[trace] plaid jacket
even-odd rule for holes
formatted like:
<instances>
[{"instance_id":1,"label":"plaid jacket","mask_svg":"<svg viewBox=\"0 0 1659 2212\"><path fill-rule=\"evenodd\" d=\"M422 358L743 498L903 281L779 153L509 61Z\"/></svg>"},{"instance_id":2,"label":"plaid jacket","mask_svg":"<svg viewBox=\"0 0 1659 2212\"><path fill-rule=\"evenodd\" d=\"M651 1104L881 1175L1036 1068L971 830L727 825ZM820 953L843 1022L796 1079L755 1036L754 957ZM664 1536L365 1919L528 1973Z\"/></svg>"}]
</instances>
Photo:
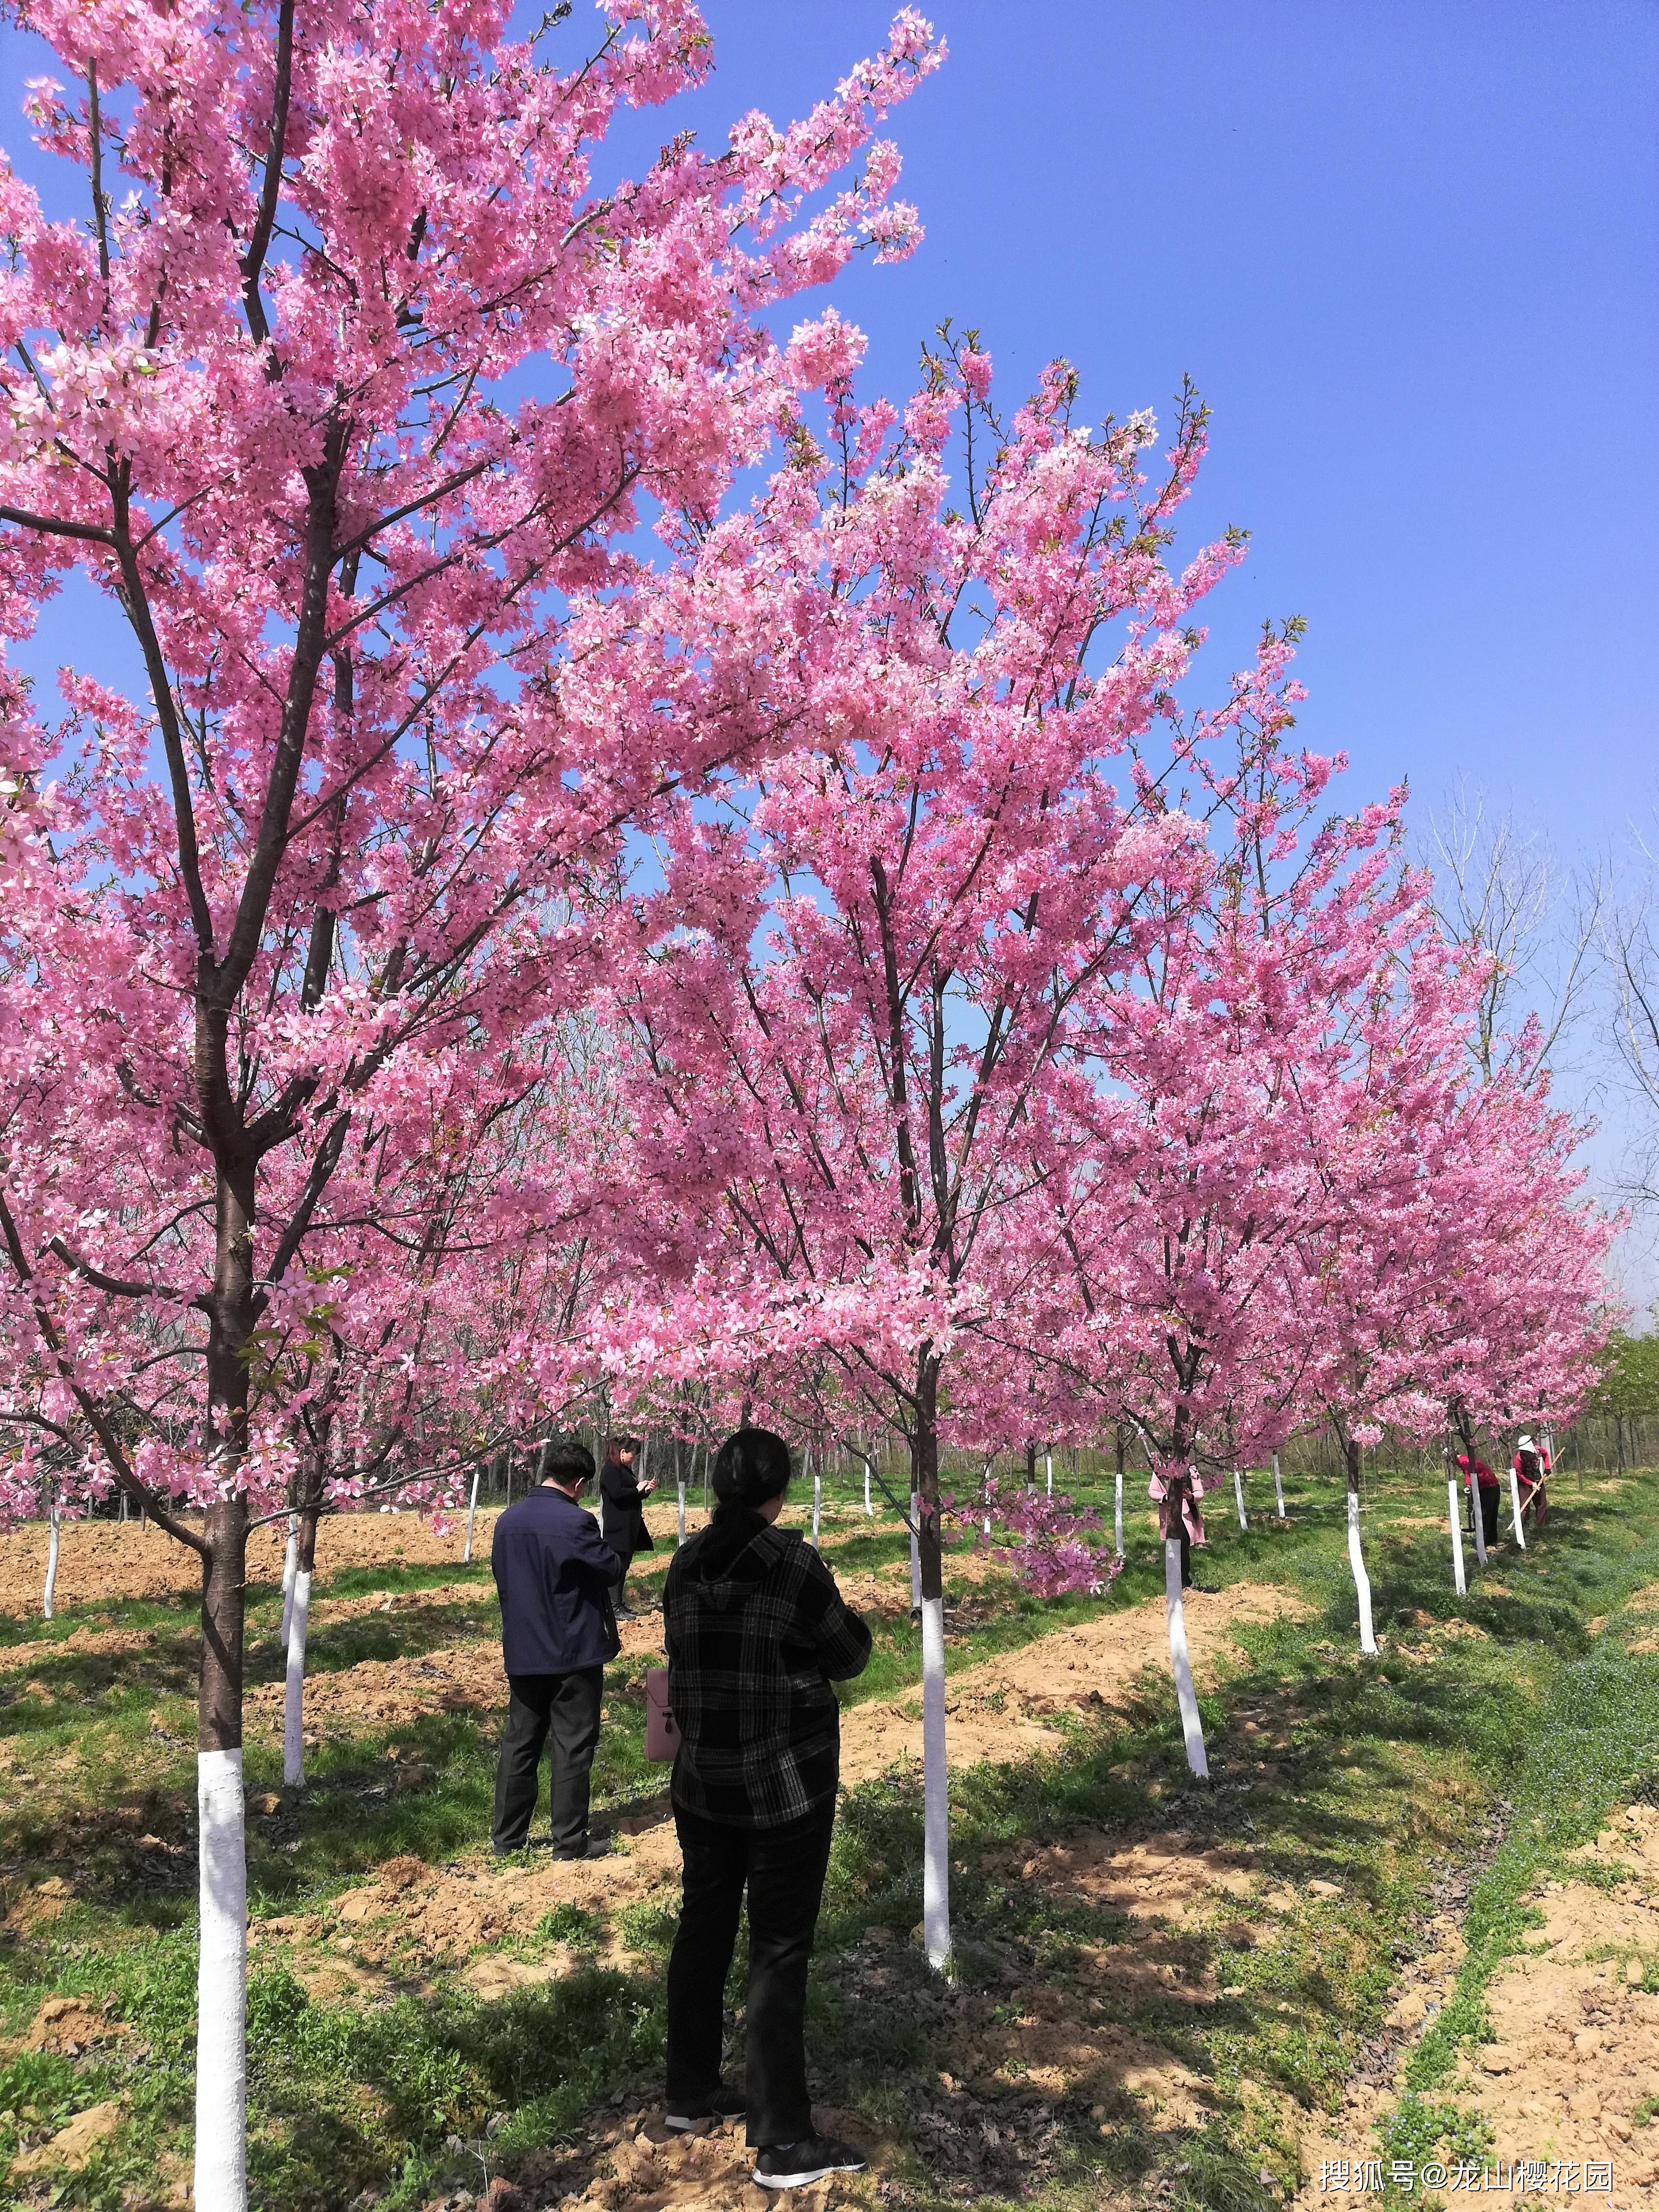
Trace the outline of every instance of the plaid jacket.
<instances>
[{"instance_id":1,"label":"plaid jacket","mask_svg":"<svg viewBox=\"0 0 1659 2212\"><path fill-rule=\"evenodd\" d=\"M782 1825L834 1803L838 1782L839 1708L831 1683L861 1674L872 1648L869 1630L842 1599L833 1573L797 1532L771 1527L755 1513L726 1515L678 1550L666 1578L664 1602L670 1703L682 1736L672 1773L672 1802L682 1809L726 1825L757 1829Z\"/></svg>"}]
</instances>

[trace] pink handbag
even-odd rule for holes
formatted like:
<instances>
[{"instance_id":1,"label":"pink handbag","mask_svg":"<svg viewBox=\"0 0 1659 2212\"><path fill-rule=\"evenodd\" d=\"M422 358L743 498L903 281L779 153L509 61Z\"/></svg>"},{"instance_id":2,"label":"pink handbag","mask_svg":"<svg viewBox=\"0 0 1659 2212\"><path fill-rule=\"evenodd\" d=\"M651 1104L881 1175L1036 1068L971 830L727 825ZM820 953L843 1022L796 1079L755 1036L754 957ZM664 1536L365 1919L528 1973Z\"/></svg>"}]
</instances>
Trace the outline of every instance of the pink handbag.
<instances>
[{"instance_id":1,"label":"pink handbag","mask_svg":"<svg viewBox=\"0 0 1659 2212\"><path fill-rule=\"evenodd\" d=\"M646 1706L646 1735L645 1752L647 1761L661 1763L672 1761L681 1741L681 1735L668 1701L668 1670L665 1667L649 1669L645 1674Z\"/></svg>"}]
</instances>

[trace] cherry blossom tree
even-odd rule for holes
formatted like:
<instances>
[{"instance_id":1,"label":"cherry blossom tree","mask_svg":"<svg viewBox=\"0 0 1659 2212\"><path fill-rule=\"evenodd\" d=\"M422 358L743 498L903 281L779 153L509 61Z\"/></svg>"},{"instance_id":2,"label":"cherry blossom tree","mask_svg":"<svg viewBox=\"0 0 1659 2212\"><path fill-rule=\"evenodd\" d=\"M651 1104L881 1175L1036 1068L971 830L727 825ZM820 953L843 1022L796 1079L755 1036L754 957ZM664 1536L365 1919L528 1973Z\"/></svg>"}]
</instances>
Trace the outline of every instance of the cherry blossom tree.
<instances>
[{"instance_id":1,"label":"cherry blossom tree","mask_svg":"<svg viewBox=\"0 0 1659 2212\"><path fill-rule=\"evenodd\" d=\"M389 1216L383 1193L434 1175L522 1093L521 1036L590 997L603 952L580 902L631 817L778 731L735 599L725 653L686 659L665 624L659 568L691 562L735 472L763 453L786 386L763 313L866 248L890 259L915 235L875 120L939 58L922 20L900 14L887 46L787 132L751 114L713 155L682 136L637 179L595 191L594 155L617 118L702 81L712 48L694 7L662 0L603 20L596 50L561 66L556 10L529 40L510 39L503 7L205 0L168 11L41 0L27 12L65 73L30 89L36 137L82 171L86 224L56 223L9 169L0 179L11 262L0 283L0 634L23 639L44 599L67 586L126 630L143 676L131 695L71 669L55 719L8 678L0 752L9 812L0 1164L7 1424L74 1452L84 1488L120 1487L203 1560L200 1729L202 1934L195 2201L208 2212L245 2203L241 1701L244 1558L250 1517L284 1505L301 1446L289 1355L360 1306L394 1370L428 1292L404 1247L427 1199ZM29 1502L36 1462L27 1440L6 1473L13 1506ZM302 1390L321 1421L327 1356ZM656 569L635 541L645 524L665 541Z\"/></svg>"},{"instance_id":2,"label":"cherry blossom tree","mask_svg":"<svg viewBox=\"0 0 1659 2212\"><path fill-rule=\"evenodd\" d=\"M665 810L655 884L643 882L633 911L634 968L615 1005L635 1040L629 1090L629 1172L617 1187L615 1229L675 1298L711 1278L786 1288L809 1317L850 1298L866 1318L849 1336L812 1346L839 1368L846 1402L904 1440L917 1504L926 1747L924 1917L930 1959L949 1953L939 1451L942 1436L991 1446L1030 1431L1028 1372L994 1356L993 1324L1063 1260L1051 1197L1056 1098L1091 990L1146 958L1168 902L1202 875L1201 834L1139 775L1127 750L1163 714L1196 641L1189 611L1239 552L1236 537L1172 574L1163 555L1206 442L1203 411L1184 402L1155 489L1140 470L1153 428L1144 416L1091 430L1075 421L1076 380L1057 366L1008 422L994 411L988 356L946 331L904 412L854 398L860 337L832 315L798 331L788 355L802 391L788 463L725 534L724 556L738 574L795 580L781 641L811 640L804 665L788 648L790 726L811 740L726 781L718 807L681 799ZM787 1347L749 1383L757 1407L797 1387Z\"/></svg>"}]
</instances>

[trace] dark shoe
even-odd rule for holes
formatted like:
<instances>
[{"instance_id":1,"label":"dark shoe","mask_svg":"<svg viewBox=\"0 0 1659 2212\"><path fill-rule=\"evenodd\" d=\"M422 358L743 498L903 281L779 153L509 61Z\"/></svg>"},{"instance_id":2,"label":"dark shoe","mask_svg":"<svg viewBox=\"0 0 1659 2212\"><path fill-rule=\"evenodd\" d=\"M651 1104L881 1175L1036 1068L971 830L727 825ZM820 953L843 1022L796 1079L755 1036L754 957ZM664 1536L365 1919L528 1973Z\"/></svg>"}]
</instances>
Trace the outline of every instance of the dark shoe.
<instances>
[{"instance_id":1,"label":"dark shoe","mask_svg":"<svg viewBox=\"0 0 1659 2212\"><path fill-rule=\"evenodd\" d=\"M762 2187L785 2190L805 2187L832 2173L863 2172L868 2163L864 2155L845 2142L816 2135L795 2142L763 2148L757 2153L752 2179Z\"/></svg>"},{"instance_id":2,"label":"dark shoe","mask_svg":"<svg viewBox=\"0 0 1659 2212\"><path fill-rule=\"evenodd\" d=\"M558 1863L568 1863L603 1857L611 1855L611 1843L609 1838L592 1837L588 1838L579 1847L552 1850L552 1858Z\"/></svg>"},{"instance_id":3,"label":"dark shoe","mask_svg":"<svg viewBox=\"0 0 1659 2212\"><path fill-rule=\"evenodd\" d=\"M743 2117L746 2111L746 2099L744 2092L721 2087L707 2097L665 2100L663 2125L673 2132L690 2132L706 2122Z\"/></svg>"},{"instance_id":4,"label":"dark shoe","mask_svg":"<svg viewBox=\"0 0 1659 2212\"><path fill-rule=\"evenodd\" d=\"M493 1853L498 1856L520 1856L530 1850L546 1848L546 1838L527 1836L515 1842L492 1841Z\"/></svg>"}]
</instances>

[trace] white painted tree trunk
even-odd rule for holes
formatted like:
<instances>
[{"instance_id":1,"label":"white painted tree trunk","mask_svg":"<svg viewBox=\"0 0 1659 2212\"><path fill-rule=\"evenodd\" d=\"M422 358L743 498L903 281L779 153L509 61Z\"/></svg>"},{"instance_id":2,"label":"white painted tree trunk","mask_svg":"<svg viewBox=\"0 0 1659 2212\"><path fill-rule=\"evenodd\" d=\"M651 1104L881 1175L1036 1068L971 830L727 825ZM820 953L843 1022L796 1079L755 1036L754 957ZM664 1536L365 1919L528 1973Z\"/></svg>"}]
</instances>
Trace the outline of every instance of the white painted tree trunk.
<instances>
[{"instance_id":1,"label":"white painted tree trunk","mask_svg":"<svg viewBox=\"0 0 1659 2212\"><path fill-rule=\"evenodd\" d=\"M1526 1543L1522 1522L1518 1474L1512 1462L1510 1474L1514 1533L1518 1548L1524 1551Z\"/></svg>"},{"instance_id":2,"label":"white painted tree trunk","mask_svg":"<svg viewBox=\"0 0 1659 2212\"><path fill-rule=\"evenodd\" d=\"M476 1465L471 1491L465 1545L462 1557L464 1565L471 1560L476 1516L482 1470L482 1462Z\"/></svg>"},{"instance_id":3,"label":"white painted tree trunk","mask_svg":"<svg viewBox=\"0 0 1659 2212\"><path fill-rule=\"evenodd\" d=\"M1123 1470L1119 1467L1115 1475L1114 1527L1115 1556L1121 1560L1126 1556L1124 1544Z\"/></svg>"},{"instance_id":4,"label":"white painted tree trunk","mask_svg":"<svg viewBox=\"0 0 1659 2212\"><path fill-rule=\"evenodd\" d=\"M55 1500L49 1508L49 1534L47 1560L43 1594L43 1617L49 1621L54 1618L55 1588L58 1572L60 1543L60 1508Z\"/></svg>"},{"instance_id":5,"label":"white painted tree trunk","mask_svg":"<svg viewBox=\"0 0 1659 2212\"><path fill-rule=\"evenodd\" d=\"M240 1749L198 1753L198 1833L199 1938L193 2212L246 2212L246 1891L242 1755Z\"/></svg>"},{"instance_id":6,"label":"white painted tree trunk","mask_svg":"<svg viewBox=\"0 0 1659 2212\"><path fill-rule=\"evenodd\" d=\"M872 1463L870 1455L866 1454L863 1455L864 1461L864 1509L866 1517L872 1518L876 1516L872 1494Z\"/></svg>"},{"instance_id":7,"label":"white painted tree trunk","mask_svg":"<svg viewBox=\"0 0 1659 2212\"><path fill-rule=\"evenodd\" d=\"M1351 1488L1347 1493L1347 1540L1350 1562L1358 1595L1360 1646L1363 1654L1374 1656L1377 1650L1373 1627L1370 1585L1364 1559L1359 1525L1359 1498Z\"/></svg>"},{"instance_id":8,"label":"white painted tree trunk","mask_svg":"<svg viewBox=\"0 0 1659 2212\"><path fill-rule=\"evenodd\" d=\"M296 1573L287 1650L284 1708L283 1782L286 1786L300 1786L304 1781L303 1712L306 1656L312 1573L301 1570Z\"/></svg>"},{"instance_id":9,"label":"white painted tree trunk","mask_svg":"<svg viewBox=\"0 0 1659 2212\"><path fill-rule=\"evenodd\" d=\"M1477 1558L1480 1565L1484 1568L1487 1565L1488 1558L1484 1531L1484 1517L1476 1474L1472 1462L1467 1474Z\"/></svg>"},{"instance_id":10,"label":"white painted tree trunk","mask_svg":"<svg viewBox=\"0 0 1659 2212\"><path fill-rule=\"evenodd\" d=\"M1053 1494L1053 1462L1052 1452L1045 1453L1046 1494L1051 1498Z\"/></svg>"},{"instance_id":11,"label":"white painted tree trunk","mask_svg":"<svg viewBox=\"0 0 1659 2212\"><path fill-rule=\"evenodd\" d=\"M1448 1479L1449 1514L1452 1542L1455 1592L1461 1596L1467 1595L1466 1570L1461 1525L1461 1507L1455 1476Z\"/></svg>"},{"instance_id":12,"label":"white painted tree trunk","mask_svg":"<svg viewBox=\"0 0 1659 2212\"><path fill-rule=\"evenodd\" d=\"M682 1479L678 1484L677 1548L684 1543L686 1535L686 1484Z\"/></svg>"},{"instance_id":13,"label":"white painted tree trunk","mask_svg":"<svg viewBox=\"0 0 1659 2212\"><path fill-rule=\"evenodd\" d=\"M913 1492L910 1502L910 1551L912 1613L919 1613L921 1606L920 1557L918 1535L920 1515L920 1501L918 1496Z\"/></svg>"},{"instance_id":14,"label":"white painted tree trunk","mask_svg":"<svg viewBox=\"0 0 1659 2212\"><path fill-rule=\"evenodd\" d=\"M943 1598L931 1598L922 1605L923 1747L924 1757L924 1942L929 1964L936 1970L943 1970L951 1954L949 1894L948 1773L946 1753Z\"/></svg>"},{"instance_id":15,"label":"white painted tree trunk","mask_svg":"<svg viewBox=\"0 0 1659 2212\"><path fill-rule=\"evenodd\" d=\"M286 1652L290 1626L295 1580L297 1565L297 1514L290 1513L288 1517L288 1529L283 1577L283 1607L279 1641L280 1648Z\"/></svg>"},{"instance_id":16,"label":"white painted tree trunk","mask_svg":"<svg viewBox=\"0 0 1659 2212\"><path fill-rule=\"evenodd\" d=\"M1200 1718L1194 1686L1186 1633L1181 1572L1181 1545L1178 1539L1165 1539L1166 1612L1172 1668L1189 1768L1197 1778L1208 1779L1208 1766Z\"/></svg>"},{"instance_id":17,"label":"white painted tree trunk","mask_svg":"<svg viewBox=\"0 0 1659 2212\"><path fill-rule=\"evenodd\" d=\"M811 1543L815 1551L819 1548L822 1510L822 1474L815 1471L813 1480L813 1496Z\"/></svg>"},{"instance_id":18,"label":"white painted tree trunk","mask_svg":"<svg viewBox=\"0 0 1659 2212\"><path fill-rule=\"evenodd\" d=\"M1244 1502L1242 1470L1235 1468L1235 1493L1238 1522L1241 1532L1248 1533L1249 1525Z\"/></svg>"},{"instance_id":19,"label":"white painted tree trunk","mask_svg":"<svg viewBox=\"0 0 1659 2212\"><path fill-rule=\"evenodd\" d=\"M1281 1522L1285 1521L1286 1516L1279 1455L1275 1451L1272 1462L1275 1491L1277 1517Z\"/></svg>"}]
</instances>

